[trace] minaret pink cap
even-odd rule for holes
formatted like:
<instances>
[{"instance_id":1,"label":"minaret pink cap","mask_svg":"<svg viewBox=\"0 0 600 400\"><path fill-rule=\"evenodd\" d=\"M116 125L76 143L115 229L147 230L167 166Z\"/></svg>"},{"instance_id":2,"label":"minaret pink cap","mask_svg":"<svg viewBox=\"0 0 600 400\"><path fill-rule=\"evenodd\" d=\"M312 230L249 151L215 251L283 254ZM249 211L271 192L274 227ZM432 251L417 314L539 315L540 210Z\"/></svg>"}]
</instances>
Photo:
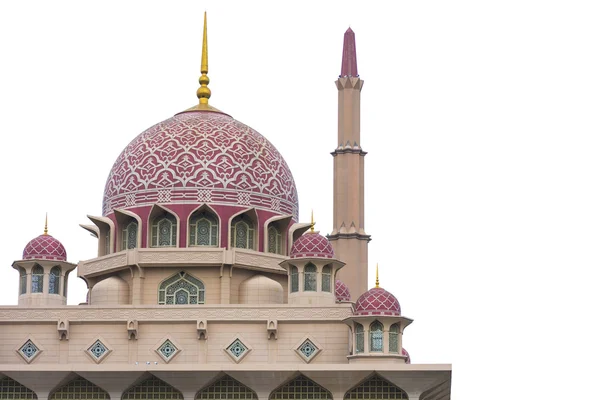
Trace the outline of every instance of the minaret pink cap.
<instances>
[{"instance_id":1,"label":"minaret pink cap","mask_svg":"<svg viewBox=\"0 0 600 400\"><path fill-rule=\"evenodd\" d=\"M355 41L355 35L351 28L348 28L344 35L344 40L342 62L341 72L340 76L343 77L349 76L352 77L358 77L357 66L356 48Z\"/></svg>"}]
</instances>

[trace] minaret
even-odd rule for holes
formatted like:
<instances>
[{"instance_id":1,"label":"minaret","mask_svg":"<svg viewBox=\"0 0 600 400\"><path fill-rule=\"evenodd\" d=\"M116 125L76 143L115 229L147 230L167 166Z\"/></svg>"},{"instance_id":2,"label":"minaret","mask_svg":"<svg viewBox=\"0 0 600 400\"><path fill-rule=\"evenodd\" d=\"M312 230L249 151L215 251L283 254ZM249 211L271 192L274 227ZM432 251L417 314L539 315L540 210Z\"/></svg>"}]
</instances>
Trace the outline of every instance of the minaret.
<instances>
[{"instance_id":1,"label":"minaret","mask_svg":"<svg viewBox=\"0 0 600 400\"><path fill-rule=\"evenodd\" d=\"M364 81L359 78L357 67L356 49L354 32L350 28L345 32L343 51L341 73L336 83L338 91L338 146L332 154L334 158L334 210L333 231L328 237L332 244L337 258L347 264L339 273L338 279L342 280L349 288L353 302L368 289L368 254L367 245L370 240L370 235L366 234L364 228L364 157L367 153L362 150L360 142L360 94Z\"/></svg>"}]
</instances>

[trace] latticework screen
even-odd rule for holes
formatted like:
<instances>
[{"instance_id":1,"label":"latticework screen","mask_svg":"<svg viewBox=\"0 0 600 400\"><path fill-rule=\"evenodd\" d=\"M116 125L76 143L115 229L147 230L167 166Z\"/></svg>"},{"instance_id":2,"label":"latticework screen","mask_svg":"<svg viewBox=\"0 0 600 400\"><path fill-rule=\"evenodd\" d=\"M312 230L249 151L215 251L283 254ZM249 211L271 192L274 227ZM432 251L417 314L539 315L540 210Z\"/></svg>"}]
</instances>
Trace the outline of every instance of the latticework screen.
<instances>
[{"instance_id":1,"label":"latticework screen","mask_svg":"<svg viewBox=\"0 0 600 400\"><path fill-rule=\"evenodd\" d=\"M71 381L56 391L50 396L50 400L73 400L110 399L110 397L107 392L86 379L80 377Z\"/></svg>"},{"instance_id":2,"label":"latticework screen","mask_svg":"<svg viewBox=\"0 0 600 400\"><path fill-rule=\"evenodd\" d=\"M22 385L18 382L8 377L3 377L5 378L0 379L0 399L5 400L34 400L38 399L37 395L33 391L26 387Z\"/></svg>"},{"instance_id":3,"label":"latticework screen","mask_svg":"<svg viewBox=\"0 0 600 400\"><path fill-rule=\"evenodd\" d=\"M332 394L327 390L313 381L302 375L299 376L272 392L270 396L270 400L303 400L307 399L314 400L332 400L333 398Z\"/></svg>"},{"instance_id":4,"label":"latticework screen","mask_svg":"<svg viewBox=\"0 0 600 400\"><path fill-rule=\"evenodd\" d=\"M155 377L153 377L143 381L124 392L122 396L122 400L179 400L183 400L183 394L165 382Z\"/></svg>"},{"instance_id":5,"label":"latticework screen","mask_svg":"<svg viewBox=\"0 0 600 400\"><path fill-rule=\"evenodd\" d=\"M255 392L246 386L234 379L228 376L225 376L197 393L196 399L208 400L223 399L257 400L258 398Z\"/></svg>"},{"instance_id":6,"label":"latticework screen","mask_svg":"<svg viewBox=\"0 0 600 400\"><path fill-rule=\"evenodd\" d=\"M359 385L347 392L344 397L344 400L378 400L382 399L397 400L403 400L408 399L407 393L403 390L377 375L376 374Z\"/></svg>"}]
</instances>

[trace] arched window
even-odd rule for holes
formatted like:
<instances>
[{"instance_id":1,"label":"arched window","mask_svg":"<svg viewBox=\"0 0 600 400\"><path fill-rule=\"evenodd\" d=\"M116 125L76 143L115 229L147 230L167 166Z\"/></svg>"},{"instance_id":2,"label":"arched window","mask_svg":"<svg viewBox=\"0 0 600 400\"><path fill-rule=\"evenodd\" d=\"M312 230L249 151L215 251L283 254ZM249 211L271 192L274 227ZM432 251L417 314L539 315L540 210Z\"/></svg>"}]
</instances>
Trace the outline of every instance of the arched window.
<instances>
[{"instance_id":1,"label":"arched window","mask_svg":"<svg viewBox=\"0 0 600 400\"><path fill-rule=\"evenodd\" d=\"M204 304L205 298L205 288L203 282L192 276L182 271L165 280L159 285L158 302L160 305L187 304Z\"/></svg>"},{"instance_id":2,"label":"arched window","mask_svg":"<svg viewBox=\"0 0 600 400\"><path fill-rule=\"evenodd\" d=\"M355 332L356 348L356 352L357 354L365 352L364 351L364 328L362 324L355 324Z\"/></svg>"},{"instance_id":3,"label":"arched window","mask_svg":"<svg viewBox=\"0 0 600 400\"><path fill-rule=\"evenodd\" d=\"M271 225L268 229L268 252L276 254L283 254L282 249L283 251L282 240L282 234L275 226Z\"/></svg>"},{"instance_id":4,"label":"arched window","mask_svg":"<svg viewBox=\"0 0 600 400\"><path fill-rule=\"evenodd\" d=\"M322 272L322 291L325 292L331 292L331 266L327 265L323 267Z\"/></svg>"},{"instance_id":5,"label":"arched window","mask_svg":"<svg viewBox=\"0 0 600 400\"><path fill-rule=\"evenodd\" d=\"M251 389L226 374L225 376L208 386L200 390L195 397L196 400L218 400L222 399L231 400L235 399L244 400L257 400L258 398L257 394Z\"/></svg>"},{"instance_id":6,"label":"arched window","mask_svg":"<svg viewBox=\"0 0 600 400\"><path fill-rule=\"evenodd\" d=\"M299 288L298 268L294 266L291 266L290 270L291 288L291 293L298 292Z\"/></svg>"},{"instance_id":7,"label":"arched window","mask_svg":"<svg viewBox=\"0 0 600 400\"><path fill-rule=\"evenodd\" d=\"M27 275L25 269L21 267L18 268L18 269L20 276L20 294L25 294L27 289Z\"/></svg>"},{"instance_id":8,"label":"arched window","mask_svg":"<svg viewBox=\"0 0 600 400\"><path fill-rule=\"evenodd\" d=\"M31 293L42 293L43 289L43 285L44 271L42 267L38 265L36 265L32 268L31 285Z\"/></svg>"},{"instance_id":9,"label":"arched window","mask_svg":"<svg viewBox=\"0 0 600 400\"><path fill-rule=\"evenodd\" d=\"M60 388L49 397L50 400L69 400L73 399L84 400L103 400L101 399L109 400L110 398L107 392L102 389L91 382L81 377L78 377Z\"/></svg>"},{"instance_id":10,"label":"arched window","mask_svg":"<svg viewBox=\"0 0 600 400\"><path fill-rule=\"evenodd\" d=\"M105 248L104 251L104 255L106 255L110 254L110 230L108 229L105 234L105 239L104 244Z\"/></svg>"},{"instance_id":11,"label":"arched window","mask_svg":"<svg viewBox=\"0 0 600 400\"><path fill-rule=\"evenodd\" d=\"M194 214L190 220L189 233L189 246L218 246L218 220L214 215L205 211Z\"/></svg>"},{"instance_id":12,"label":"arched window","mask_svg":"<svg viewBox=\"0 0 600 400\"><path fill-rule=\"evenodd\" d=\"M389 352L392 353L398 353L399 351L399 326L398 324L394 324L390 326L389 335Z\"/></svg>"},{"instance_id":13,"label":"arched window","mask_svg":"<svg viewBox=\"0 0 600 400\"><path fill-rule=\"evenodd\" d=\"M154 247L172 247L176 246L177 230L177 222L175 217L169 213L165 213L161 216L155 218L152 225L151 246Z\"/></svg>"},{"instance_id":14,"label":"arched window","mask_svg":"<svg viewBox=\"0 0 600 400\"><path fill-rule=\"evenodd\" d=\"M51 269L49 277L49 294L60 294L59 291L59 285L60 281L61 269L59 266L56 266Z\"/></svg>"},{"instance_id":15,"label":"arched window","mask_svg":"<svg viewBox=\"0 0 600 400\"><path fill-rule=\"evenodd\" d=\"M332 400L333 398L332 394L327 390L315 382L303 375L300 375L273 391L269 397L270 400L303 400L307 399L316 400Z\"/></svg>"},{"instance_id":16,"label":"arched window","mask_svg":"<svg viewBox=\"0 0 600 400\"><path fill-rule=\"evenodd\" d=\"M6 376L0 379L0 399L23 400L38 400L37 394L30 389L24 386L18 382Z\"/></svg>"},{"instance_id":17,"label":"arched window","mask_svg":"<svg viewBox=\"0 0 600 400\"><path fill-rule=\"evenodd\" d=\"M138 225L137 221L131 221L122 231L122 239L121 250L132 249L137 248L138 229Z\"/></svg>"},{"instance_id":18,"label":"arched window","mask_svg":"<svg viewBox=\"0 0 600 400\"><path fill-rule=\"evenodd\" d=\"M309 262L304 268L304 291L317 291L317 270L316 266Z\"/></svg>"},{"instance_id":19,"label":"arched window","mask_svg":"<svg viewBox=\"0 0 600 400\"><path fill-rule=\"evenodd\" d=\"M344 396L344 400L373 400L377 399L398 400L408 400L409 398L406 392L402 389L382 378L379 375L375 374L360 384L348 391Z\"/></svg>"},{"instance_id":20,"label":"arched window","mask_svg":"<svg viewBox=\"0 0 600 400\"><path fill-rule=\"evenodd\" d=\"M254 233L255 231L253 221L246 215L241 215L236 217L232 220L231 227L231 247L246 249L254 249Z\"/></svg>"},{"instance_id":21,"label":"arched window","mask_svg":"<svg viewBox=\"0 0 600 400\"><path fill-rule=\"evenodd\" d=\"M370 330L369 334L370 338L369 343L370 341L370 347L369 352L383 352L383 325L378 321L374 321L370 326Z\"/></svg>"},{"instance_id":22,"label":"arched window","mask_svg":"<svg viewBox=\"0 0 600 400\"><path fill-rule=\"evenodd\" d=\"M123 400L137 400L141 399L154 400L183 400L183 394L170 385L156 377L152 376L152 377L143 381L124 392L121 398Z\"/></svg>"}]
</instances>

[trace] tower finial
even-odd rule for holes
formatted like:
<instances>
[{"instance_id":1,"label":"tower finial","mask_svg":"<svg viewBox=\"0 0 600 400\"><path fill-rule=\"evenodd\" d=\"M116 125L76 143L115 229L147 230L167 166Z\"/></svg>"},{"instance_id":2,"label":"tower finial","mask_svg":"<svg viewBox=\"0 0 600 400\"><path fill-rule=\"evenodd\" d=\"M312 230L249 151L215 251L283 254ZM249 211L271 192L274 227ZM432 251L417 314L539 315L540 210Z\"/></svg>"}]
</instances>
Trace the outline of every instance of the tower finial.
<instances>
[{"instance_id":1,"label":"tower finial","mask_svg":"<svg viewBox=\"0 0 600 400\"><path fill-rule=\"evenodd\" d=\"M378 288L379 288L379 277L378 266L378 262L376 265L376 274L375 287Z\"/></svg>"},{"instance_id":2,"label":"tower finial","mask_svg":"<svg viewBox=\"0 0 600 400\"><path fill-rule=\"evenodd\" d=\"M208 85L210 81L207 75L208 71L208 57L207 34L207 14L205 10L204 17L203 39L202 46L201 71L201 75L199 79L200 87L197 91L197 96L201 105L208 105L208 100L211 96L211 92Z\"/></svg>"},{"instance_id":3,"label":"tower finial","mask_svg":"<svg viewBox=\"0 0 600 400\"><path fill-rule=\"evenodd\" d=\"M311 233L314 233L314 228L315 224L314 217L314 210L311 209L311 228L310 226Z\"/></svg>"},{"instance_id":4,"label":"tower finial","mask_svg":"<svg viewBox=\"0 0 600 400\"><path fill-rule=\"evenodd\" d=\"M351 28L348 28L344 35L343 53L342 60L342 64L340 77L344 77L348 76L353 77L358 77L357 64L356 50L355 39L355 35Z\"/></svg>"},{"instance_id":5,"label":"tower finial","mask_svg":"<svg viewBox=\"0 0 600 400\"><path fill-rule=\"evenodd\" d=\"M47 211L46 213L45 220L44 233L43 233L44 235L48 235L48 224Z\"/></svg>"}]
</instances>

